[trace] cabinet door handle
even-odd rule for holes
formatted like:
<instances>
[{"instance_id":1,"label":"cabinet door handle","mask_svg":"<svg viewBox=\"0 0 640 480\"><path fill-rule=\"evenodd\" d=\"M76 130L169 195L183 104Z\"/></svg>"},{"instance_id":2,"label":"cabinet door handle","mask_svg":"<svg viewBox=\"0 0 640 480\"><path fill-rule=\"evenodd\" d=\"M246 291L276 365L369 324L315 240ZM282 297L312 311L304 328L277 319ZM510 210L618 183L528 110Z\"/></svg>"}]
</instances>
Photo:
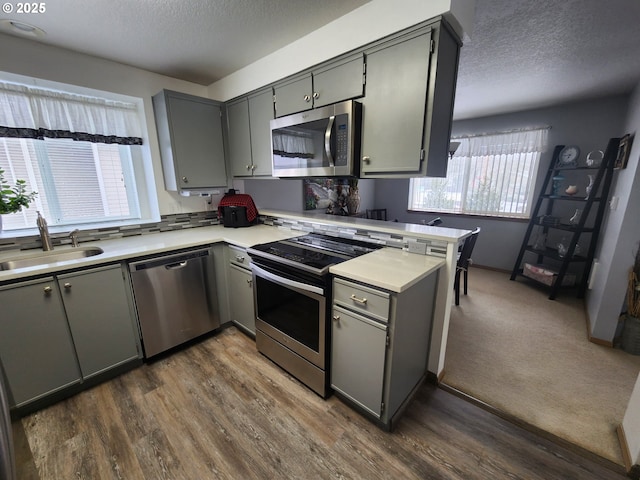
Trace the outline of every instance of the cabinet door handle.
<instances>
[{"instance_id":1,"label":"cabinet door handle","mask_svg":"<svg viewBox=\"0 0 640 480\"><path fill-rule=\"evenodd\" d=\"M188 183L188 180L186 176L184 176L183 175L182 180L184 183Z\"/></svg>"},{"instance_id":2,"label":"cabinet door handle","mask_svg":"<svg viewBox=\"0 0 640 480\"><path fill-rule=\"evenodd\" d=\"M251 165L251 169L252 171L255 170L256 166L257 165Z\"/></svg>"},{"instance_id":3,"label":"cabinet door handle","mask_svg":"<svg viewBox=\"0 0 640 480\"><path fill-rule=\"evenodd\" d=\"M50 286L45 286L44 289L43 288L45 294L50 294L52 290L52 287Z\"/></svg>"},{"instance_id":4,"label":"cabinet door handle","mask_svg":"<svg viewBox=\"0 0 640 480\"><path fill-rule=\"evenodd\" d=\"M316 99L318 99L320 95L319 94L318 92L314 92L313 94L313 98Z\"/></svg>"},{"instance_id":5,"label":"cabinet door handle","mask_svg":"<svg viewBox=\"0 0 640 480\"><path fill-rule=\"evenodd\" d=\"M246 165L246 170L251 170L251 165Z\"/></svg>"},{"instance_id":6,"label":"cabinet door handle","mask_svg":"<svg viewBox=\"0 0 640 480\"><path fill-rule=\"evenodd\" d=\"M244 256L236 255L236 261L240 262L238 263L243 263L245 259L245 257Z\"/></svg>"},{"instance_id":7,"label":"cabinet door handle","mask_svg":"<svg viewBox=\"0 0 640 480\"><path fill-rule=\"evenodd\" d=\"M358 298L356 295L352 294L351 294L350 298L355 302L365 305L367 302L367 298Z\"/></svg>"},{"instance_id":8,"label":"cabinet door handle","mask_svg":"<svg viewBox=\"0 0 640 480\"><path fill-rule=\"evenodd\" d=\"M253 280L252 279L248 279L246 280L249 287L252 287Z\"/></svg>"},{"instance_id":9,"label":"cabinet door handle","mask_svg":"<svg viewBox=\"0 0 640 480\"><path fill-rule=\"evenodd\" d=\"M67 282L65 283L64 284L64 288L67 289L71 289L72 285L71 283Z\"/></svg>"},{"instance_id":10,"label":"cabinet door handle","mask_svg":"<svg viewBox=\"0 0 640 480\"><path fill-rule=\"evenodd\" d=\"M338 315L333 315L332 318L334 321L338 321L340 320L340 316Z\"/></svg>"},{"instance_id":11,"label":"cabinet door handle","mask_svg":"<svg viewBox=\"0 0 640 480\"><path fill-rule=\"evenodd\" d=\"M369 156L363 156L362 159L363 162L367 164L369 164L371 160Z\"/></svg>"},{"instance_id":12,"label":"cabinet door handle","mask_svg":"<svg viewBox=\"0 0 640 480\"><path fill-rule=\"evenodd\" d=\"M309 95L304 95L304 97L303 97L305 102L310 102L311 98L311 96Z\"/></svg>"}]
</instances>

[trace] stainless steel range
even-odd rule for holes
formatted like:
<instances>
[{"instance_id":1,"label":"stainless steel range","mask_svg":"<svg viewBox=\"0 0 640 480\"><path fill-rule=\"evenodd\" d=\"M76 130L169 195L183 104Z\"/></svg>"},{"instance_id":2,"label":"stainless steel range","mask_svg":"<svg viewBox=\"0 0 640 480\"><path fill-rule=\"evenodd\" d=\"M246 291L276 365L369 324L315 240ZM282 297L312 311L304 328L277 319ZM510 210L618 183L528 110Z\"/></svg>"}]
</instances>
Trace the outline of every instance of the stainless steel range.
<instances>
[{"instance_id":1,"label":"stainless steel range","mask_svg":"<svg viewBox=\"0 0 640 480\"><path fill-rule=\"evenodd\" d=\"M328 363L330 344L331 279L329 273L330 266L380 248L376 244L318 234L309 234L297 238L257 245L247 250L252 259L252 268L254 284L254 300L256 311L256 341L258 350L286 370L323 397L329 394L329 367Z\"/></svg>"}]
</instances>

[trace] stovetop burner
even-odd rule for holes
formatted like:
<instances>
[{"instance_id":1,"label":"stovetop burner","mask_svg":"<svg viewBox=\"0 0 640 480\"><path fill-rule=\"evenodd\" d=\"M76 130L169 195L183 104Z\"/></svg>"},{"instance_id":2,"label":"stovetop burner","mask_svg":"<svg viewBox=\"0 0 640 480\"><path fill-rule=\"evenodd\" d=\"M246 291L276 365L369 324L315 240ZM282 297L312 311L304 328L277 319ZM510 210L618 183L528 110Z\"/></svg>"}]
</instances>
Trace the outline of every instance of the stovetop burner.
<instances>
[{"instance_id":1,"label":"stovetop burner","mask_svg":"<svg viewBox=\"0 0 640 480\"><path fill-rule=\"evenodd\" d=\"M294 268L301 268L319 275L323 275L327 273L330 266L378 249L379 245L351 239L338 238L319 234L308 234L303 236L254 246L247 251L252 258L266 258L271 261L278 261Z\"/></svg>"}]
</instances>

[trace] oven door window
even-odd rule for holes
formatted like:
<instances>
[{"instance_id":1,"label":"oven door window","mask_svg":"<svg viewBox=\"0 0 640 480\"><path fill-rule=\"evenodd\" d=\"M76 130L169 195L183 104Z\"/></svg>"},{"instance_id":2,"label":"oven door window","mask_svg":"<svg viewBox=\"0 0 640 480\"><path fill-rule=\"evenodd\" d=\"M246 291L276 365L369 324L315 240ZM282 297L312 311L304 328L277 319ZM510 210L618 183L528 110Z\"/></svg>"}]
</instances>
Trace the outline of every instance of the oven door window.
<instances>
[{"instance_id":1,"label":"oven door window","mask_svg":"<svg viewBox=\"0 0 640 480\"><path fill-rule=\"evenodd\" d=\"M315 298L314 294L308 295L256 276L256 291L257 317L266 323L315 352L320 352L320 323L324 313L323 297Z\"/></svg>"}]
</instances>

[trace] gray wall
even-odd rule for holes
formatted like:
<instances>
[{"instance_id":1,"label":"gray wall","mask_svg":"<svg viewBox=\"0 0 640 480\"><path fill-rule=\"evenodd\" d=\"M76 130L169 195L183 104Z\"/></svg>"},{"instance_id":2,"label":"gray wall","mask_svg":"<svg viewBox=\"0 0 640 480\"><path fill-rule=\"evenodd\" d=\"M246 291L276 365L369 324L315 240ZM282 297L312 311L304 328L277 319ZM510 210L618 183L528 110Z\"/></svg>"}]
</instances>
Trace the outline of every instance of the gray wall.
<instances>
[{"instance_id":1,"label":"gray wall","mask_svg":"<svg viewBox=\"0 0 640 480\"><path fill-rule=\"evenodd\" d=\"M301 212L304 210L303 191L303 184L302 180L296 179L248 179L246 180L234 181L234 187L244 193L250 194L259 210L263 208L293 212ZM367 209L374 208L375 192L376 185L374 180L366 179L364 180L360 179L358 184L361 202L359 211L363 212Z\"/></svg>"},{"instance_id":2,"label":"gray wall","mask_svg":"<svg viewBox=\"0 0 640 480\"><path fill-rule=\"evenodd\" d=\"M543 154L535 191L539 191L552 155L553 147L558 144L574 144L580 147L583 160L590 150L604 150L609 138L623 135L627 108L628 96L615 96L602 99L508 114L453 122L453 136L467 134L487 133L536 126L552 126L549 135L549 151ZM396 219L401 222L416 223L439 216L444 220L443 226L470 229L480 226L482 230L474 250L473 259L476 264L510 271L513 267L528 223L521 220L495 220L479 217L408 212L408 200L409 180L376 180L375 208L387 208L391 219ZM586 178L582 183L586 186ZM568 217L573 212L567 212Z\"/></svg>"},{"instance_id":3,"label":"gray wall","mask_svg":"<svg viewBox=\"0 0 640 480\"><path fill-rule=\"evenodd\" d=\"M596 256L598 260L598 267L594 274L593 288L587 297L587 309L593 336L610 341L613 340L618 322L618 318L625 301L628 273L634 262L634 254L639 249L640 231L639 211L640 207L640 141L639 137L640 123L640 82L630 98L626 123L620 135L627 133L635 134L635 140L632 147L627 168L614 172L614 186L612 194L620 199L617 209L609 212Z\"/></svg>"}]
</instances>

